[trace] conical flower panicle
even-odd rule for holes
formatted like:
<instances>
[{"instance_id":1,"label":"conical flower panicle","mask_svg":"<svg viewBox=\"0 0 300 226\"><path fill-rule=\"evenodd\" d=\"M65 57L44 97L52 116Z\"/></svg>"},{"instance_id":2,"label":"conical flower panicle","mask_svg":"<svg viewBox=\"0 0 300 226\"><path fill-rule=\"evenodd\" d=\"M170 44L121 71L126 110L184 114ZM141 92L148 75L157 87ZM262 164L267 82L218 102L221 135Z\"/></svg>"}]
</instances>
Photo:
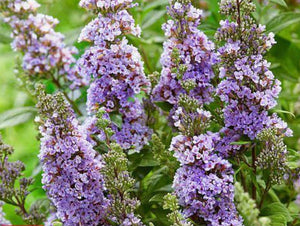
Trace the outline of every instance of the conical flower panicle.
<instances>
[{"instance_id":1,"label":"conical flower panicle","mask_svg":"<svg viewBox=\"0 0 300 226\"><path fill-rule=\"evenodd\" d=\"M163 30L165 31L165 35L168 39L164 43L164 51L161 58L161 63L163 67L160 80L153 92L153 97L155 101L165 101L170 103L176 105L181 94L186 94L198 100L199 104L208 103L212 101L212 93L214 89L211 83L211 80L214 76L212 67L216 62L216 55L214 52L214 45L212 41L208 40L207 36L197 28L201 21L202 11L193 7L190 2L182 3L179 1L170 1L170 6L168 10L171 19L166 22L163 26Z\"/></svg>"},{"instance_id":2,"label":"conical flower panicle","mask_svg":"<svg viewBox=\"0 0 300 226\"><path fill-rule=\"evenodd\" d=\"M242 1L222 0L220 6L220 11L229 18L220 22L220 27L216 34L216 39L223 43L218 50L220 58L220 71L219 76L222 80L217 89L217 93L221 99L225 103L224 114L224 119L226 128L233 129L236 134L248 136L252 140L256 138L257 134L264 129L270 127L275 127L285 135L290 136L292 131L287 128L287 124L280 119L276 114L270 115L268 111L276 106L278 96L281 90L280 81L276 79L270 69L270 63L264 59L264 55L272 46L275 42L273 33L265 34L265 26L256 24L250 13L255 10L255 5L250 1Z\"/></svg>"},{"instance_id":3,"label":"conical flower panicle","mask_svg":"<svg viewBox=\"0 0 300 226\"><path fill-rule=\"evenodd\" d=\"M242 226L242 220L238 215L234 202L233 170L231 164L226 160L219 156L215 149L216 145L220 139L218 134L208 132L199 136L189 137L182 135L173 138L170 150L174 151L174 155L182 165L177 171L174 178L173 187L179 200L179 204L184 207L184 215L192 219L196 222L203 221L212 226L224 225L237 226Z\"/></svg>"},{"instance_id":4,"label":"conical flower panicle","mask_svg":"<svg viewBox=\"0 0 300 226\"><path fill-rule=\"evenodd\" d=\"M59 21L53 17L37 13L37 9L41 6L34 0L3 0L0 4L0 12L4 17L4 21L8 23L12 30L12 35L13 41L11 45L14 51L18 51L24 54L22 65L22 67L28 77L34 81L41 79L51 79L56 83L57 81L64 80L69 85L71 89L84 85L85 83L78 74L75 67L72 66L77 62L72 55L77 54L77 49L73 47L67 47L64 42L64 36L54 30Z\"/></svg>"},{"instance_id":5,"label":"conical flower panicle","mask_svg":"<svg viewBox=\"0 0 300 226\"><path fill-rule=\"evenodd\" d=\"M66 225L97 225L102 222L105 217L108 204L108 200L105 198L103 193L105 190L103 177L100 171L103 167L103 162L100 156L96 152L88 141L86 135L79 129L78 122L72 109L65 101L62 94L47 95L39 87L38 102L39 116L37 120L42 138L41 139L41 150L39 157L42 163L43 171L43 177L42 179L43 187L46 191L48 196L58 210L56 216Z\"/></svg>"},{"instance_id":6,"label":"conical flower panicle","mask_svg":"<svg viewBox=\"0 0 300 226\"><path fill-rule=\"evenodd\" d=\"M194 8L189 1L171 1L168 10L169 14L172 18L163 27L167 40L164 44L164 51L161 60L163 67L160 81L154 89L153 100L168 102L174 106L170 113L170 123L181 133L172 139L170 150L174 152L174 156L179 161L181 166L177 171L174 178L173 187L179 203L183 208L184 217L192 219L196 224L205 223L212 226L223 225L242 226L242 220L238 215L234 202L233 170L231 165L227 160L223 159L215 149L220 140L219 133L206 132L210 124L211 113L202 109L203 105L211 102L214 88L211 82L214 76L213 67L218 61L217 56L214 52L214 45L203 32L198 30L202 13L199 9ZM175 216L173 211L170 217Z\"/></svg>"},{"instance_id":7,"label":"conical flower panicle","mask_svg":"<svg viewBox=\"0 0 300 226\"><path fill-rule=\"evenodd\" d=\"M143 68L143 62L137 48L129 44L125 36L129 34L139 36L141 32L139 26L136 26L133 18L127 10L135 5L132 0L118 0L100 1L81 0L80 6L95 13L97 17L92 21L82 30L79 41L87 41L93 44L83 55L77 63L79 72L86 81L92 81L88 90L87 110L91 116L96 113L103 106L107 113L117 112L121 113L122 121L120 128L117 126L112 126L115 132L114 139L121 145L123 149L134 149L139 152L151 137L151 130L146 126L146 119L144 110L141 102L136 96L142 92L149 93L150 82L145 76Z\"/></svg>"}]
</instances>

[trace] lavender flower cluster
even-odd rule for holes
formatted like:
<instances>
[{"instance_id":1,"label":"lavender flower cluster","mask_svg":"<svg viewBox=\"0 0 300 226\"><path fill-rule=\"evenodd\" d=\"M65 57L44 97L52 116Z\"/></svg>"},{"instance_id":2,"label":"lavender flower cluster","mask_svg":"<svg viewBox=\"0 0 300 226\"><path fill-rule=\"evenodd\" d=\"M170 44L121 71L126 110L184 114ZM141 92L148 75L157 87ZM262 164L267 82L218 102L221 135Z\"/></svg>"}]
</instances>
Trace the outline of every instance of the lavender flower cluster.
<instances>
[{"instance_id":1,"label":"lavender flower cluster","mask_svg":"<svg viewBox=\"0 0 300 226\"><path fill-rule=\"evenodd\" d=\"M208 132L207 134L202 134L191 138L181 135L173 138L170 150L175 152L174 156L179 160L182 166L178 169L174 178L173 187L179 200L179 204L185 207L184 212L186 216L196 220L203 219L209 225L215 226L224 225L230 225L237 226L242 225L242 220L238 215L234 203L233 169L230 163L226 160L218 156L215 152L215 145L219 139L219 135Z\"/></svg>"},{"instance_id":2,"label":"lavender flower cluster","mask_svg":"<svg viewBox=\"0 0 300 226\"><path fill-rule=\"evenodd\" d=\"M127 9L132 8L135 4L130 0L123 1L115 0L102 1L82 0L80 6L96 13L97 17L86 26L82 31L79 40L93 43L93 46L88 49L78 61L78 72L88 81L92 80L88 92L87 109L90 115L96 113L100 107L104 107L107 113L116 112L122 113L122 127L113 126L115 133L114 139L125 149L135 148L138 152L148 141L152 132L145 126L145 114L141 103L136 97L137 94L149 92L150 83L146 78L143 69L143 63L140 55L138 51L134 46L130 45L124 35L131 34L136 36L140 36L140 28L136 26L133 17L128 13Z\"/></svg>"},{"instance_id":3,"label":"lavender flower cluster","mask_svg":"<svg viewBox=\"0 0 300 226\"><path fill-rule=\"evenodd\" d=\"M256 138L257 134L265 128L274 127L287 136L291 136L291 130L287 129L287 124L280 119L276 114L269 115L268 111L276 106L276 99L281 90L280 81L274 78L273 73L269 70L270 64L264 59L264 55L272 46L275 42L273 33L265 34L265 26L257 25L250 15L255 10L255 5L250 1L242 1L222 0L220 6L221 13L227 15L229 19L220 22L221 26L216 33L216 39L226 43L218 49L220 60L219 78L223 79L217 88L217 93L221 100L226 104L223 111L225 126L228 129L232 129L236 134L248 136L252 140Z\"/></svg>"},{"instance_id":4,"label":"lavender flower cluster","mask_svg":"<svg viewBox=\"0 0 300 226\"><path fill-rule=\"evenodd\" d=\"M214 44L201 32L197 28L200 22L201 11L194 8L190 2L176 1L170 1L169 13L173 19L168 21L164 26L165 32L168 39L164 44L164 51L162 58L163 69L160 81L154 90L154 100L161 101L167 101L175 106L171 112L172 122L179 130L182 134L174 137L171 144L170 151L174 151L174 155L181 164L174 177L173 187L178 198L180 205L184 207L184 215L199 223L203 221L210 225L216 226L219 225L242 225L242 220L238 215L234 203L234 199L233 172L231 164L226 160L219 157L215 149L220 139L218 134L210 132L204 132L208 127L211 115L210 112L202 110L203 104L208 103L212 100L212 95L213 87L210 80L214 77L212 67L218 61L214 52Z\"/></svg>"},{"instance_id":5,"label":"lavender flower cluster","mask_svg":"<svg viewBox=\"0 0 300 226\"><path fill-rule=\"evenodd\" d=\"M189 1L185 3L178 1L171 1L170 7L168 9L168 13L173 18L163 25L163 29L167 38L167 39L164 43L164 50L161 59L161 63L163 67L159 83L153 90L153 99L156 101L165 101L171 104L176 105L181 94L189 93L190 96L198 100L199 104L207 103L212 101L211 92L212 94L214 88L211 83L211 80L214 76L212 67L217 61L216 55L214 52L214 43L208 39L206 35L197 28L199 26L202 13L202 11L193 7ZM187 91L186 87L190 87Z\"/></svg>"},{"instance_id":6,"label":"lavender flower cluster","mask_svg":"<svg viewBox=\"0 0 300 226\"><path fill-rule=\"evenodd\" d=\"M43 187L47 192L48 196L57 209L56 216L66 225L97 225L102 222L105 216L108 204L108 200L104 197L104 180L100 171L104 165L101 156L97 155L92 146L87 140L86 134L83 134L79 128L78 123L74 113L66 102L61 94L57 94L53 96L45 94L41 87L38 87L38 102L37 106L39 110L40 116L36 121L40 124L41 142L41 150L39 157L42 163L43 171L43 177L42 179Z\"/></svg>"},{"instance_id":7,"label":"lavender flower cluster","mask_svg":"<svg viewBox=\"0 0 300 226\"><path fill-rule=\"evenodd\" d=\"M76 68L72 66L76 61L73 55L78 53L75 47L67 47L64 43L64 37L61 33L55 32L54 28L58 24L58 20L50 16L37 13L37 9L41 6L34 0L3 0L0 4L0 11L4 16L4 20L12 27L12 38L14 39L11 45L14 51L19 51L24 54L22 67L31 80L42 79L49 79L57 81L62 80L69 83L71 89L73 89L84 84L84 82L77 73Z\"/></svg>"},{"instance_id":8,"label":"lavender flower cluster","mask_svg":"<svg viewBox=\"0 0 300 226\"><path fill-rule=\"evenodd\" d=\"M51 221L58 219L66 226L81 225L104 225L143 226L140 216L135 213L140 203L137 198L130 196L136 184L130 174L128 160L123 150L134 149L138 152L147 144L152 132L147 126L145 108L138 96L149 95L151 85L144 73L142 60L137 48L130 44L125 35L140 36L141 30L128 10L135 6L132 0L81 0L79 5L97 16L81 32L79 41L92 44L76 63L74 56L76 49L67 47L64 43L64 36L54 30L59 21L52 17L36 13L40 5L34 0L0 0L0 11L8 24L12 27L13 49L24 54L22 68L31 79L50 79L59 86L61 79L68 83L71 89L88 84L87 101L88 118L80 125L72 108L61 93L48 96L41 85L37 87L39 117L35 119L39 126L41 145L40 159L43 171L42 179L43 187L57 211L48 218L47 225L52 225ZM194 7L189 0L170 0L168 12L172 19L163 25L166 37L161 62L163 67L159 82L154 88L148 105L154 101L167 102L173 106L169 119L179 134L172 139L170 149L180 164L173 181L174 195L166 196L166 208L172 211L168 216L175 225L205 224L209 226L242 226L243 222L234 203L233 167L227 159L241 147L231 143L245 136L260 143L262 150L251 166L270 171L270 184L281 180L285 173L287 150L282 138L291 135L291 129L275 114L270 115L268 111L276 106L276 100L281 89L279 81L275 79L264 56L275 42L273 34L265 35L265 26L255 24L250 15L255 7L251 0L221 0L220 9L229 18L221 22L215 38L222 44L216 53L214 44L199 28L202 12ZM13 200L15 179L21 175L24 166L21 162L10 163L0 152L0 182L0 199ZM221 123L221 130L217 133L209 131L212 114L204 108L212 102L215 91L224 106L223 113L225 126ZM170 164L171 156L162 153L166 147L155 134L153 141L154 159ZM103 140L106 152L102 157L94 148L97 144L94 135ZM216 89L213 85L214 65L219 65L219 83ZM27 178L20 180L20 187L28 187L33 181ZM112 123L110 119L119 116L121 123ZM300 179L295 182L295 189L300 191ZM0 223L4 222L0 201ZM28 191L19 189L22 196L28 196ZM23 202L24 215L29 218ZM37 204L33 209L33 214L38 208ZM261 201L267 193L265 189ZM300 204L300 195L296 200ZM251 195L256 196L256 189Z\"/></svg>"}]
</instances>

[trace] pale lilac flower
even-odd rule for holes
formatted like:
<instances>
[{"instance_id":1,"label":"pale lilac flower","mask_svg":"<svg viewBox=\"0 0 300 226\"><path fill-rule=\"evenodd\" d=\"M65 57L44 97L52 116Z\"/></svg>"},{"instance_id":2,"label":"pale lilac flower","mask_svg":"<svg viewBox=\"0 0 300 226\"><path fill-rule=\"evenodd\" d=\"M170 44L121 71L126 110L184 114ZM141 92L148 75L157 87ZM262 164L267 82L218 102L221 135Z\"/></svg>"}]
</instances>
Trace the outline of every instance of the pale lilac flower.
<instances>
[{"instance_id":1,"label":"pale lilac flower","mask_svg":"<svg viewBox=\"0 0 300 226\"><path fill-rule=\"evenodd\" d=\"M130 0L113 0L103 1L81 0L80 6L96 13L97 17L82 30L79 41L88 41L93 44L83 55L77 63L78 71L86 81L92 81L88 90L87 110L90 115L95 114L100 108L104 108L107 113L117 112L121 113L122 123L121 127L112 125L115 132L113 138L121 145L123 149L133 149L140 151L150 138L151 131L146 125L146 119L144 110L141 101L135 97L142 92L149 93L150 89L150 83L144 73L142 60L137 48L130 44L124 35L129 34L139 36L141 32L139 26L136 26L133 18L126 10L136 5Z\"/></svg>"}]
</instances>

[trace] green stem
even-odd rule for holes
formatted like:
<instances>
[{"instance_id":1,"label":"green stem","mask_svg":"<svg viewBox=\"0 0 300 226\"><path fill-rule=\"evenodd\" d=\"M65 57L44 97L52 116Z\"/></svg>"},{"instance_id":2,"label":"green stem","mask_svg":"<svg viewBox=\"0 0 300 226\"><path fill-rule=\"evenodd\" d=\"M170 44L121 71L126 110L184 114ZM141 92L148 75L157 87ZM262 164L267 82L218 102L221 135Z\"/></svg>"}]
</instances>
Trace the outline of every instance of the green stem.
<instances>
[{"instance_id":1,"label":"green stem","mask_svg":"<svg viewBox=\"0 0 300 226\"><path fill-rule=\"evenodd\" d=\"M63 94L67 100L71 105L75 111L79 116L82 116L83 115L79 108L77 106L74 102L75 101L71 100L67 93L65 92L63 88L59 82L54 76L55 75L51 74L52 80L54 84L58 87Z\"/></svg>"},{"instance_id":2,"label":"green stem","mask_svg":"<svg viewBox=\"0 0 300 226\"><path fill-rule=\"evenodd\" d=\"M147 68L149 72L149 74L153 73L153 69L149 61L147 54L145 52L144 47L143 49L142 45L140 45L140 49L142 54L143 59Z\"/></svg>"},{"instance_id":3,"label":"green stem","mask_svg":"<svg viewBox=\"0 0 300 226\"><path fill-rule=\"evenodd\" d=\"M252 166L255 177L256 175L256 145L253 149L252 147ZM256 187L254 183L252 183L252 196L253 200L256 200Z\"/></svg>"},{"instance_id":4,"label":"green stem","mask_svg":"<svg viewBox=\"0 0 300 226\"><path fill-rule=\"evenodd\" d=\"M262 206L265 198L267 194L271 187L271 184L269 179L266 186L266 188L264 190L263 194L261 198L261 200L258 207L259 207L260 210Z\"/></svg>"}]
</instances>

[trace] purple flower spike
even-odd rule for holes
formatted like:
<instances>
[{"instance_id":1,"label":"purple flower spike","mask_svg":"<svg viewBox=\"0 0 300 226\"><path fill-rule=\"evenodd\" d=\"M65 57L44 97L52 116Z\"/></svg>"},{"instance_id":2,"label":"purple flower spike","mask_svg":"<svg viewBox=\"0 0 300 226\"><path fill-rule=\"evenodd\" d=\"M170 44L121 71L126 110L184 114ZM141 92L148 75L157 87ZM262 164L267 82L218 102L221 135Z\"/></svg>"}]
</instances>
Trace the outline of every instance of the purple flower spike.
<instances>
[{"instance_id":1,"label":"purple flower spike","mask_svg":"<svg viewBox=\"0 0 300 226\"><path fill-rule=\"evenodd\" d=\"M79 126L74 113L61 94L53 96L40 92L38 106L40 114L36 121L40 123L41 143L41 151L39 155L43 168L43 177L42 179L43 187L46 191L49 198L57 209L56 215L66 226L83 225L97 225L103 221L107 211L108 202L103 193L105 189L103 175L99 172L103 166L103 161L93 148L91 143L87 141L87 134L83 133Z\"/></svg>"}]
</instances>

